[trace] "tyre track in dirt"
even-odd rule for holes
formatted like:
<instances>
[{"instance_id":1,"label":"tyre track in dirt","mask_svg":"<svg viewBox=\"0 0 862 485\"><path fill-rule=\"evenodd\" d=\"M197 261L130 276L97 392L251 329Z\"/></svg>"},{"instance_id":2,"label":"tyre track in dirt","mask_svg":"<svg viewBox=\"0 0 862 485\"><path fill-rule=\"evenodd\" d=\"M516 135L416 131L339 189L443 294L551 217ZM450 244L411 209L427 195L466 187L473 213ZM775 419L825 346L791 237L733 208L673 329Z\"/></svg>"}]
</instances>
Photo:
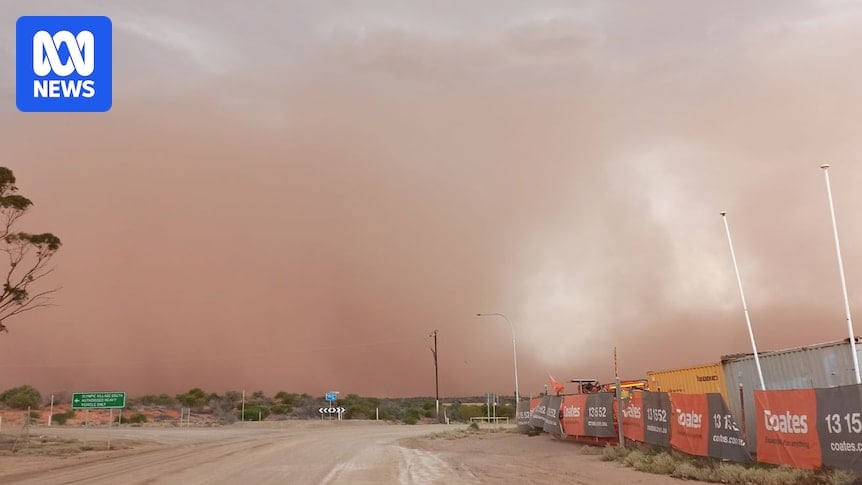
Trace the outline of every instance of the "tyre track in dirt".
<instances>
[{"instance_id":1,"label":"tyre track in dirt","mask_svg":"<svg viewBox=\"0 0 862 485\"><path fill-rule=\"evenodd\" d=\"M159 449L148 450L119 457L106 456L95 460L58 467L42 471L2 477L4 483L36 484L59 483L65 484L88 483L154 483L148 479L137 481L136 475L148 469L157 468L162 476L168 476L189 466L189 461L193 460L198 467L214 460L227 458L238 453L272 445L269 443L260 443L260 437L245 437L210 443L178 444Z\"/></svg>"},{"instance_id":2,"label":"tyre track in dirt","mask_svg":"<svg viewBox=\"0 0 862 485\"><path fill-rule=\"evenodd\" d=\"M352 423L295 429L288 427L277 429L230 428L189 430L187 434L177 430L125 430L114 437L162 446L158 449L115 455L84 463L75 463L51 470L41 470L0 476L0 482L27 484L150 484L173 483L191 484L232 483L356 483L475 483L469 475L448 465L431 453L404 449L398 443L400 439L421 436L437 430L452 428L441 425L411 426L390 426L372 423L356 425Z\"/></svg>"}]
</instances>

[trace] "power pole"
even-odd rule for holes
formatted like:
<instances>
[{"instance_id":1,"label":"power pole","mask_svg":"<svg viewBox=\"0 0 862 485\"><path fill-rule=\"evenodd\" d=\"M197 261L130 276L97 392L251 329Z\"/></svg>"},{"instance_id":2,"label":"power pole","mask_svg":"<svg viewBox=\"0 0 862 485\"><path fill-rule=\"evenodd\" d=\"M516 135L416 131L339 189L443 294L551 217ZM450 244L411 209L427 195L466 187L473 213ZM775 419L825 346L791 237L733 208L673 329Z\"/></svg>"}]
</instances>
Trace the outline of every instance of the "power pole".
<instances>
[{"instance_id":1,"label":"power pole","mask_svg":"<svg viewBox=\"0 0 862 485\"><path fill-rule=\"evenodd\" d=\"M439 408L440 404L439 391L438 370L437 347L437 337L438 331L435 329L429 336L434 337L434 347L432 350L434 360L435 370L435 382L436 404L436 417L439 422Z\"/></svg>"}]
</instances>

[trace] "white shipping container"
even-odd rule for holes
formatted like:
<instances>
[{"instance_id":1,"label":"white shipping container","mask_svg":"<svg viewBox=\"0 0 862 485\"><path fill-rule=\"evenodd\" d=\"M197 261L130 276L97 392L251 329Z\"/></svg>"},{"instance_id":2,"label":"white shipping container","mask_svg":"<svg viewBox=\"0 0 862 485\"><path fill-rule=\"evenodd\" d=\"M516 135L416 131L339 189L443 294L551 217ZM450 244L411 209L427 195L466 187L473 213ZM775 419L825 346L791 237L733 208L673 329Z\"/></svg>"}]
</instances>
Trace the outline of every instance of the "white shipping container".
<instances>
[{"instance_id":1,"label":"white shipping container","mask_svg":"<svg viewBox=\"0 0 862 485\"><path fill-rule=\"evenodd\" d=\"M848 339L843 340L775 351L760 351L759 356L765 385L767 390L826 388L852 384L856 383L851 347ZM752 353L722 356L723 375L726 386L726 399L738 426L745 426L747 444L750 451L755 451L756 438L754 390L760 388L755 361ZM862 354L857 336L857 352L862 362ZM740 387L743 395L744 407L740 402Z\"/></svg>"}]
</instances>

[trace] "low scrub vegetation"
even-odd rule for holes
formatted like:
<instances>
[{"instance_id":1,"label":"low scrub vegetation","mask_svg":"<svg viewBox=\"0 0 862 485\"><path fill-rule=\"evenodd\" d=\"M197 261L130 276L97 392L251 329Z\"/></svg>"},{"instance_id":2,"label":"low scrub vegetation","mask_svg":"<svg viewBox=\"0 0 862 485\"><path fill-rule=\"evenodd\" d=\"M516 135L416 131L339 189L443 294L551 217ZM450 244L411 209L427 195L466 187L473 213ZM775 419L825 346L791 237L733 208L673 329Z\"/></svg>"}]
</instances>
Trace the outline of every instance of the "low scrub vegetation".
<instances>
[{"instance_id":1,"label":"low scrub vegetation","mask_svg":"<svg viewBox=\"0 0 862 485\"><path fill-rule=\"evenodd\" d=\"M670 476L681 479L737 485L761 484L766 485L845 485L857 483L855 475L849 472L837 470L808 471L788 467L763 464L744 465L717 461L712 459L695 457L667 449L642 446L630 448L607 445L600 456L603 461L615 461L639 471Z\"/></svg>"},{"instance_id":2,"label":"low scrub vegetation","mask_svg":"<svg viewBox=\"0 0 862 485\"><path fill-rule=\"evenodd\" d=\"M489 434L510 432L512 430L500 430L495 428L481 429L477 423L472 423L464 429L450 430L431 433L426 437L429 439L456 440L479 434Z\"/></svg>"},{"instance_id":3,"label":"low scrub vegetation","mask_svg":"<svg viewBox=\"0 0 862 485\"><path fill-rule=\"evenodd\" d=\"M29 408L39 408L42 404L42 397L38 390L28 385L24 385L17 387L8 389L0 393L0 403L9 408L16 409L25 410Z\"/></svg>"},{"instance_id":4,"label":"low scrub vegetation","mask_svg":"<svg viewBox=\"0 0 862 485\"><path fill-rule=\"evenodd\" d=\"M492 415L514 419L514 400L503 401L489 410L484 397L470 397L441 401L438 415L437 404L433 398L380 398L364 397L354 394L341 395L338 400L330 404L321 396L280 391L271 396L259 390L244 394L239 391L228 391L223 394L212 393L196 387L174 395L164 393L128 397L122 423L136 424L146 422L147 416L143 411L156 409L163 414L154 418L158 421L163 420L166 411L189 413L199 416L210 416L210 421L220 424L229 424L239 421L302 419L321 419L320 408L333 406L346 408L342 419L378 420L411 424L443 421L469 423L471 418ZM31 386L24 385L0 392L0 408L26 409L30 407L36 416L44 404L40 392ZM66 413L55 413L51 421L55 424L62 425L76 416L73 410ZM59 405L68 404L70 395L61 392L53 402Z\"/></svg>"},{"instance_id":5,"label":"low scrub vegetation","mask_svg":"<svg viewBox=\"0 0 862 485\"><path fill-rule=\"evenodd\" d=\"M127 416L121 414L116 417L114 421L118 423L135 424L139 424L148 422L148 418L144 413L137 412Z\"/></svg>"},{"instance_id":6,"label":"low scrub vegetation","mask_svg":"<svg viewBox=\"0 0 862 485\"><path fill-rule=\"evenodd\" d=\"M51 416L51 422L54 424L65 425L68 419L73 419L75 416L75 411L71 409L63 413L56 413Z\"/></svg>"}]
</instances>

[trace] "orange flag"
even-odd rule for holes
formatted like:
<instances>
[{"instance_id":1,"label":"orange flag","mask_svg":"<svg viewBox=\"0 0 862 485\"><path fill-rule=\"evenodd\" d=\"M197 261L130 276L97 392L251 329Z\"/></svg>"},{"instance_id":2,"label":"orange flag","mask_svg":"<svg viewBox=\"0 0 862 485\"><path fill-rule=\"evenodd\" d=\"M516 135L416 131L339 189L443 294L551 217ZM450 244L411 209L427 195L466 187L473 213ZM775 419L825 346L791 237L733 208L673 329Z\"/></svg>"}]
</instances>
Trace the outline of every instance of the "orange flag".
<instances>
[{"instance_id":1,"label":"orange flag","mask_svg":"<svg viewBox=\"0 0 862 485\"><path fill-rule=\"evenodd\" d=\"M551 386L557 395L559 395L563 393L565 389L564 384L562 384L556 381L549 371L549 377Z\"/></svg>"}]
</instances>

